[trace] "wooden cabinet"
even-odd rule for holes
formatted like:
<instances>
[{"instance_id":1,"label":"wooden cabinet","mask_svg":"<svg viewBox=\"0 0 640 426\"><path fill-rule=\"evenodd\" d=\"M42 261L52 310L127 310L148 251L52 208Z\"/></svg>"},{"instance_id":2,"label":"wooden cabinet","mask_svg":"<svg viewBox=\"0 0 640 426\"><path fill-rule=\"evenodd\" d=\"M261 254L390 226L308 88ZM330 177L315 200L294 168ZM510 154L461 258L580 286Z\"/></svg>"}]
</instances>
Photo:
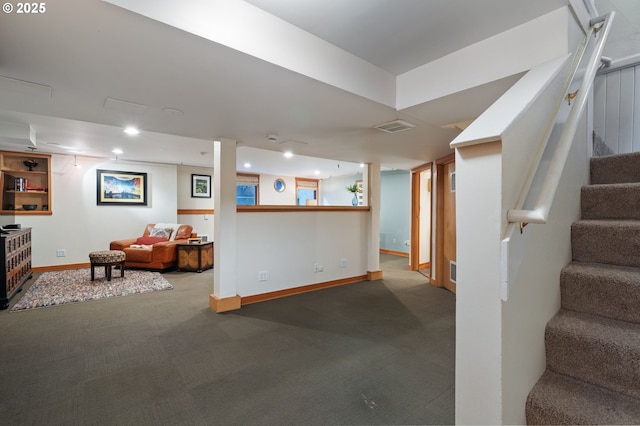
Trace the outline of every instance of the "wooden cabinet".
<instances>
[{"instance_id":1,"label":"wooden cabinet","mask_svg":"<svg viewBox=\"0 0 640 426\"><path fill-rule=\"evenodd\" d=\"M4 233L0 235L0 259L4 262L0 266L0 309L5 309L9 306L9 301L16 293L20 291L23 284L32 276L31 253L31 228L25 228Z\"/></svg>"},{"instance_id":2,"label":"wooden cabinet","mask_svg":"<svg viewBox=\"0 0 640 426\"><path fill-rule=\"evenodd\" d=\"M202 242L204 243L180 244L177 245L178 255L178 262L177 269L179 270L200 272L213 267L213 242Z\"/></svg>"},{"instance_id":3,"label":"wooden cabinet","mask_svg":"<svg viewBox=\"0 0 640 426\"><path fill-rule=\"evenodd\" d=\"M0 215L51 215L51 156L44 154L0 151L0 188Z\"/></svg>"}]
</instances>

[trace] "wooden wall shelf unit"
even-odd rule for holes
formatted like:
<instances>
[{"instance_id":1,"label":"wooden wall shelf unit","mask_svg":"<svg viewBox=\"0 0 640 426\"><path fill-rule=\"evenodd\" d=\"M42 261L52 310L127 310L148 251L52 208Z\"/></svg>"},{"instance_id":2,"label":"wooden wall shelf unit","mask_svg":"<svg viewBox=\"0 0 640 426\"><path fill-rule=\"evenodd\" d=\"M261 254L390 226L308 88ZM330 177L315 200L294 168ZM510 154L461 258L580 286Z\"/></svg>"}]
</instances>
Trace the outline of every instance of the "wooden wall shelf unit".
<instances>
[{"instance_id":1,"label":"wooden wall shelf unit","mask_svg":"<svg viewBox=\"0 0 640 426\"><path fill-rule=\"evenodd\" d=\"M46 154L0 151L0 199L0 215L51 215L51 156ZM24 162L34 161L38 165L30 167ZM34 205L36 209L30 210L26 209L24 206Z\"/></svg>"},{"instance_id":2,"label":"wooden wall shelf unit","mask_svg":"<svg viewBox=\"0 0 640 426\"><path fill-rule=\"evenodd\" d=\"M31 228L25 228L9 231L0 235L0 258L3 263L0 266L0 309L5 309L9 306L9 301L14 295L20 291L22 286L32 275L31 248Z\"/></svg>"}]
</instances>

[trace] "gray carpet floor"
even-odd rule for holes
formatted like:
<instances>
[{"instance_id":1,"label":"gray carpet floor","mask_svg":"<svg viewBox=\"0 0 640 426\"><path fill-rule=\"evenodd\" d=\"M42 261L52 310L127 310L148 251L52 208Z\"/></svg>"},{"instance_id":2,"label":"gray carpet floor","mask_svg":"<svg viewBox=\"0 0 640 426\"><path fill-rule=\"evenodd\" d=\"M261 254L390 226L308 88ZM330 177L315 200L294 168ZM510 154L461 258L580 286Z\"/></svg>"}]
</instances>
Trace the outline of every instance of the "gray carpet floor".
<instances>
[{"instance_id":1,"label":"gray carpet floor","mask_svg":"<svg viewBox=\"0 0 640 426\"><path fill-rule=\"evenodd\" d=\"M222 314L213 313L207 305L213 278L212 270L201 273L168 272L163 275L175 286L173 290L18 312L0 311L0 411L4 424L19 425L329 425L358 424L453 424L454 412L455 295L428 285L423 275L407 270L407 259L381 255L384 278L246 306L240 310Z\"/></svg>"}]
</instances>

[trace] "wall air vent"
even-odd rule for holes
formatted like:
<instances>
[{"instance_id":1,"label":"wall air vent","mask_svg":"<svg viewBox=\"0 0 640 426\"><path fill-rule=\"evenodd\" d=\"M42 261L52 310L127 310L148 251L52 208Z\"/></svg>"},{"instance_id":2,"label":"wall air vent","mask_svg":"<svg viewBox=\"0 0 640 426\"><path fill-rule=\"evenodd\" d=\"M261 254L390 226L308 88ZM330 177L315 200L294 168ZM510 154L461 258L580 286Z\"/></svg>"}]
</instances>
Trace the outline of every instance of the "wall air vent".
<instances>
[{"instance_id":1,"label":"wall air vent","mask_svg":"<svg viewBox=\"0 0 640 426\"><path fill-rule=\"evenodd\" d=\"M395 120L390 122L385 123L375 126L375 128L381 131L388 133L396 133L408 130L416 126L406 121L400 120Z\"/></svg>"},{"instance_id":2,"label":"wall air vent","mask_svg":"<svg viewBox=\"0 0 640 426\"><path fill-rule=\"evenodd\" d=\"M450 280L452 283L457 284L457 263L454 261L450 261Z\"/></svg>"}]
</instances>

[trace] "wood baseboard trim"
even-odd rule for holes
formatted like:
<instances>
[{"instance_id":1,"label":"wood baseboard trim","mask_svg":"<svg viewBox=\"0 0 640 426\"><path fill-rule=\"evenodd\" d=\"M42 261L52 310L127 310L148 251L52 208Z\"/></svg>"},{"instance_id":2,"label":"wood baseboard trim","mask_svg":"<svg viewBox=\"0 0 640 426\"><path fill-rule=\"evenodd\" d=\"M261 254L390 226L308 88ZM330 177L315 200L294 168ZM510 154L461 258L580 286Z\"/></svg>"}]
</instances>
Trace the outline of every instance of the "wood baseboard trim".
<instances>
[{"instance_id":1,"label":"wood baseboard trim","mask_svg":"<svg viewBox=\"0 0 640 426\"><path fill-rule=\"evenodd\" d=\"M62 265L55 265L36 267L32 267L32 271L37 273L44 272L75 269L89 268L91 263L87 262L87 263L68 264Z\"/></svg>"},{"instance_id":2,"label":"wood baseboard trim","mask_svg":"<svg viewBox=\"0 0 640 426\"><path fill-rule=\"evenodd\" d=\"M418 267L419 269L423 269L430 268L431 265L430 262L426 262L426 263L419 264Z\"/></svg>"},{"instance_id":3,"label":"wood baseboard trim","mask_svg":"<svg viewBox=\"0 0 640 426\"><path fill-rule=\"evenodd\" d=\"M358 276L309 285L271 292L249 296L242 297L241 304L246 305L275 299L305 293L324 289L344 285L365 281L368 276L362 275L363 276Z\"/></svg>"},{"instance_id":4,"label":"wood baseboard trim","mask_svg":"<svg viewBox=\"0 0 640 426\"><path fill-rule=\"evenodd\" d=\"M380 253L388 254L393 255L405 257L409 257L409 253L385 249L379 249Z\"/></svg>"},{"instance_id":5,"label":"wood baseboard trim","mask_svg":"<svg viewBox=\"0 0 640 426\"><path fill-rule=\"evenodd\" d=\"M241 297L236 295L231 297L224 298L220 298L210 293L209 304L210 308L217 313L228 312L226 311L236 310L240 309L241 305Z\"/></svg>"},{"instance_id":6,"label":"wood baseboard trim","mask_svg":"<svg viewBox=\"0 0 640 426\"><path fill-rule=\"evenodd\" d=\"M382 279L383 277L383 272L382 270L378 270L376 271L367 271L367 280L371 281L376 280Z\"/></svg>"}]
</instances>

